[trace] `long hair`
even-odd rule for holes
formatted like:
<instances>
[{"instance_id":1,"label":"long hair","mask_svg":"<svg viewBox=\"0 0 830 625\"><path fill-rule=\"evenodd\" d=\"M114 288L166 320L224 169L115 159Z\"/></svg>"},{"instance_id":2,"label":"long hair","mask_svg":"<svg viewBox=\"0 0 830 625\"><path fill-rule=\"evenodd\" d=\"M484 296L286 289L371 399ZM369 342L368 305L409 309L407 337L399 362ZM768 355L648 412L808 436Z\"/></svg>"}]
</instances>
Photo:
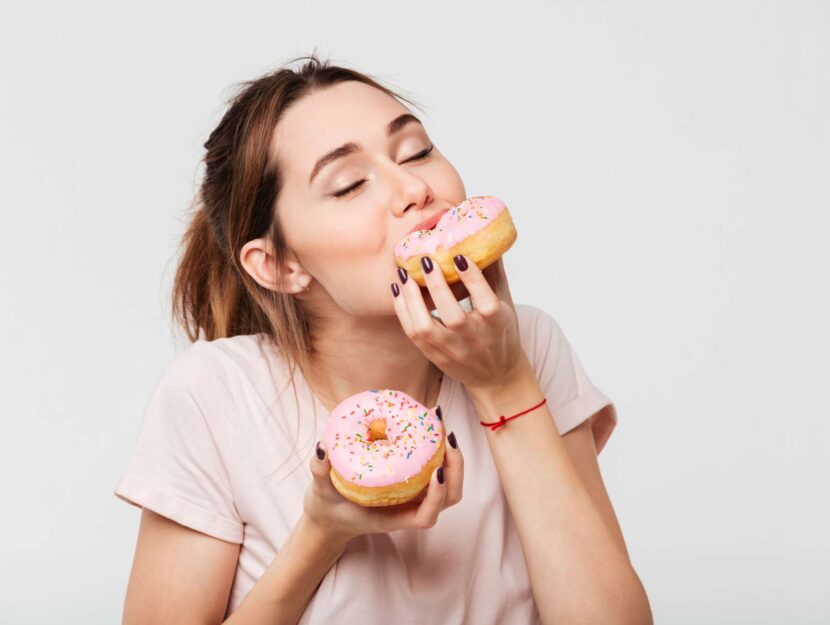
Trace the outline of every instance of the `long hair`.
<instances>
[{"instance_id":1,"label":"long hair","mask_svg":"<svg viewBox=\"0 0 830 625\"><path fill-rule=\"evenodd\" d=\"M285 66L254 79L237 83L223 116L204 144L205 173L191 206L172 289L173 322L182 327L191 342L248 334L264 334L268 344L283 358L289 369L291 385L297 398L294 374L297 368L308 378L315 354L310 332L312 318L301 302L291 294L265 289L245 271L240 260L241 247L253 238L268 237L276 254L276 267L282 266L287 257L286 240L279 219L279 200L283 177L270 149L275 128L288 107L313 92L344 81L358 81L374 87L401 101L418 105L366 74L322 60L313 54L293 58L286 65L299 61L306 61L297 71Z\"/></svg>"}]
</instances>

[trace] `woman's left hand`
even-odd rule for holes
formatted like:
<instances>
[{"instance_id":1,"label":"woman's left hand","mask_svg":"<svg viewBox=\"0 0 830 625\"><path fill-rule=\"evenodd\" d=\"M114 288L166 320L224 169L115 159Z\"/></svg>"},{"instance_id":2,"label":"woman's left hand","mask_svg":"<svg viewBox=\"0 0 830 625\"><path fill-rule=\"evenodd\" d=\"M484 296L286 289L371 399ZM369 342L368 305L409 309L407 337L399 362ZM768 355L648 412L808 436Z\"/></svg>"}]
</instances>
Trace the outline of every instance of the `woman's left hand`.
<instances>
[{"instance_id":1,"label":"woman's left hand","mask_svg":"<svg viewBox=\"0 0 830 625\"><path fill-rule=\"evenodd\" d=\"M437 320L431 315L416 281L407 277L405 284L400 284L402 268L398 275L399 296L393 297L395 311L406 334L431 361L447 374L465 385L471 392L491 390L508 383L531 366L521 346L517 316L510 292L501 257L483 270L467 257L467 270L456 270L472 301L473 308L468 314L459 304L435 259L430 258L433 268L429 273L423 271L427 288L442 321Z\"/></svg>"}]
</instances>

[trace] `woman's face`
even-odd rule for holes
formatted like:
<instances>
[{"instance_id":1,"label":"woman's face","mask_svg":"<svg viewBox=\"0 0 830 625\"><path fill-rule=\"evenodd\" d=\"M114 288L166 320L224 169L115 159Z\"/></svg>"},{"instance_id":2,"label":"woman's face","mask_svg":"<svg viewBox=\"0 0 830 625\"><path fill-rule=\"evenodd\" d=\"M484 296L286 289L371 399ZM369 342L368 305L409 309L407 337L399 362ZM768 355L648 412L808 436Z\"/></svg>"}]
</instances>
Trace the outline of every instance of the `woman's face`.
<instances>
[{"instance_id":1,"label":"woman's face","mask_svg":"<svg viewBox=\"0 0 830 625\"><path fill-rule=\"evenodd\" d=\"M393 97L363 83L351 81L330 86L296 102L286 111L275 129L272 147L284 179L277 211L291 254L306 273L316 280L338 307L351 314L363 316L394 314L390 283L398 279L393 254L394 244L422 221L441 210L455 206L467 197L458 172L433 144L422 124L400 116L411 112ZM421 289L428 307L435 308L425 287ZM453 288L459 300L467 294L465 289ZM357 145L342 149L349 142Z\"/></svg>"}]
</instances>

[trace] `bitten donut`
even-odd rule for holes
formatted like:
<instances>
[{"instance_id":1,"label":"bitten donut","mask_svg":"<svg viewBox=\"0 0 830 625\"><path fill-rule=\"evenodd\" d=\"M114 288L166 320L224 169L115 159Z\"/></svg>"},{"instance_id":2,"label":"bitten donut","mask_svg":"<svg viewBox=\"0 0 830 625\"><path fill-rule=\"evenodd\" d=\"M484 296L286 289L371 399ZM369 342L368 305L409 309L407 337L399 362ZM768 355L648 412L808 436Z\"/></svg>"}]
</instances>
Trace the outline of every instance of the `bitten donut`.
<instances>
[{"instance_id":1,"label":"bitten donut","mask_svg":"<svg viewBox=\"0 0 830 625\"><path fill-rule=\"evenodd\" d=\"M485 195L471 197L444 213L433 228L411 232L397 242L393 250L397 266L404 268L421 287L426 285L420 261L420 256L429 255L441 267L447 283L451 284L460 280L453 261L454 255L461 254L470 259L482 270L495 261L509 249L517 238L517 233L506 205L494 196Z\"/></svg>"},{"instance_id":2,"label":"bitten donut","mask_svg":"<svg viewBox=\"0 0 830 625\"><path fill-rule=\"evenodd\" d=\"M407 394L396 390L384 389L364 391L349 397L336 406L327 419L324 437L331 464L330 476L334 486L347 499L364 506L384 506L404 503L413 499L428 485L432 473L443 461L445 450L445 433L442 420L435 411L427 408Z\"/></svg>"}]
</instances>

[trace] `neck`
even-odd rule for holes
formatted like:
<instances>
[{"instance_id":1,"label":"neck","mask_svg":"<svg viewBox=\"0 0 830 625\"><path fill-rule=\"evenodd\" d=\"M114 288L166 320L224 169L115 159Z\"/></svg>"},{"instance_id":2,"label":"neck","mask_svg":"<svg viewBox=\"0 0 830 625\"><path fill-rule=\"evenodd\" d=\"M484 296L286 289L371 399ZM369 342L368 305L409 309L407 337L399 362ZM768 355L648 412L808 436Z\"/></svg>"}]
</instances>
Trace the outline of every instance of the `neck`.
<instances>
[{"instance_id":1,"label":"neck","mask_svg":"<svg viewBox=\"0 0 830 625\"><path fill-rule=\"evenodd\" d=\"M354 318L339 314L337 319L326 318L317 320L312 336L316 353L308 383L314 393L329 411L348 396L368 390L388 388L403 391L429 408L434 407L440 390L442 371L427 358L404 333L397 317L371 318L371 324L364 318Z\"/></svg>"}]
</instances>

